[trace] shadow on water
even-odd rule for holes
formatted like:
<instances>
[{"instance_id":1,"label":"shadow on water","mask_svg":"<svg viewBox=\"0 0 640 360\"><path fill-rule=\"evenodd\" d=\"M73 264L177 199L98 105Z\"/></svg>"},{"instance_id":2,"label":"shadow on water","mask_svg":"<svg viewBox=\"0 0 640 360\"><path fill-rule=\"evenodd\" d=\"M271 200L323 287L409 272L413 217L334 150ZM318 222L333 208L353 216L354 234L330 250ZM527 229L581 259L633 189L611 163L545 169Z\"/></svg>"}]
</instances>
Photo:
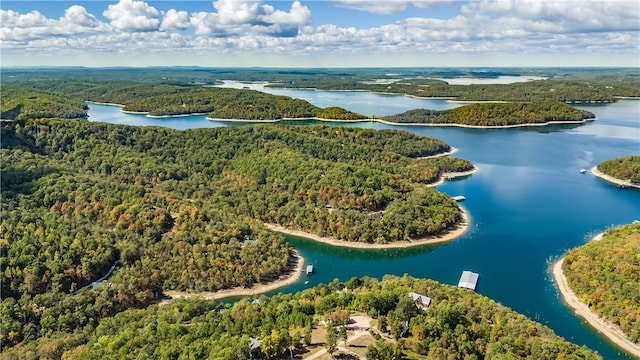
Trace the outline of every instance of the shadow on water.
<instances>
[{"instance_id":1,"label":"shadow on water","mask_svg":"<svg viewBox=\"0 0 640 360\"><path fill-rule=\"evenodd\" d=\"M446 182L455 182L467 180L473 176L473 174L469 174L467 175L451 177L446 179Z\"/></svg>"},{"instance_id":2,"label":"shadow on water","mask_svg":"<svg viewBox=\"0 0 640 360\"><path fill-rule=\"evenodd\" d=\"M452 127L444 127L440 126L436 127L425 125L421 128L451 128L466 129L473 132L492 132L503 131L508 132L519 131L532 132L544 134L576 129L589 124L590 122L585 123L565 124L551 124L543 126L526 126L511 128L466 128L450 126ZM290 120L280 121L275 124L285 125L312 126L322 125L326 126L369 127L377 128L377 125L393 128L393 125L389 125L375 121L364 119L361 121L339 122L332 122L310 119L305 119L301 120ZM413 126L411 125L397 125L400 126Z\"/></svg>"},{"instance_id":3,"label":"shadow on water","mask_svg":"<svg viewBox=\"0 0 640 360\"><path fill-rule=\"evenodd\" d=\"M535 133L545 134L564 131L571 130L585 126L589 124L589 122L584 123L568 124L553 124L542 126L530 126L518 128L520 131L537 132Z\"/></svg>"}]
</instances>

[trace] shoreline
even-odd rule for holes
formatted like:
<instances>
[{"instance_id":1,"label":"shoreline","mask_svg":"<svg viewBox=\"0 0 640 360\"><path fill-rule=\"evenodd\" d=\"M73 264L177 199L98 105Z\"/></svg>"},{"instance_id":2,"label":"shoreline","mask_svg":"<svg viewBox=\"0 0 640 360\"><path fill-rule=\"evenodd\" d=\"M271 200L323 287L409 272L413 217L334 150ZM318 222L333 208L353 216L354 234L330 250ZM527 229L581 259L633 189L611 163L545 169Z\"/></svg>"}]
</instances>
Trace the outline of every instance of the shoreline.
<instances>
[{"instance_id":1,"label":"shoreline","mask_svg":"<svg viewBox=\"0 0 640 360\"><path fill-rule=\"evenodd\" d=\"M303 272L305 260L298 251L294 249L293 252L294 259L296 262L295 267L279 277L277 280L265 283L258 283L249 288L238 288L225 289L213 292L199 292L179 291L169 290L164 292L170 299L161 300L159 304L167 304L179 298L183 298L200 297L206 300L218 300L229 297L242 296L251 296L265 293L296 283L300 278Z\"/></svg>"},{"instance_id":2,"label":"shoreline","mask_svg":"<svg viewBox=\"0 0 640 360\"><path fill-rule=\"evenodd\" d=\"M330 119L315 117L292 118L270 119L234 119L216 118L206 117L206 120L214 121L219 122L231 122L254 123L276 123L284 121L302 121L309 120L325 122L348 123L371 122L373 121L367 118L363 119L346 120L340 119Z\"/></svg>"},{"instance_id":3,"label":"shoreline","mask_svg":"<svg viewBox=\"0 0 640 360\"><path fill-rule=\"evenodd\" d=\"M381 119L371 119L371 121L379 122L384 124L398 126L420 126L443 127L455 127L477 129L505 129L525 127L540 127L550 125L584 124L593 121L597 120L597 118L591 118L589 119L584 119L576 121L551 121L540 123L530 123L507 125L486 126L476 125L472 125L449 123L402 123L386 121Z\"/></svg>"},{"instance_id":4,"label":"shoreline","mask_svg":"<svg viewBox=\"0 0 640 360\"><path fill-rule=\"evenodd\" d=\"M319 118L317 117L291 118L256 120L258 119L233 119L211 118L207 116L205 120L220 122L260 123L277 123L283 121L289 121L312 120L326 122L347 123L376 122L388 125L397 126L414 126L437 127L455 127L477 129L504 129L526 127L538 127L550 125L585 124L585 123L597 120L597 118L593 118L574 121L551 121L540 123L528 123L509 125L483 126L479 125L472 125L449 123L401 123L388 121L377 118L371 118L348 120ZM186 117L191 116L206 115L206 113L193 113L170 115L149 115L149 112L139 112L120 110L124 113L138 115L144 115L150 118L163 118ZM122 108L126 105L121 104L87 101L96 105L115 106Z\"/></svg>"},{"instance_id":5,"label":"shoreline","mask_svg":"<svg viewBox=\"0 0 640 360\"><path fill-rule=\"evenodd\" d=\"M458 151L458 148L456 148L452 146L450 146L450 150L446 152L433 155L425 156L416 158L417 160L428 159L436 158L441 157L447 156L453 154Z\"/></svg>"},{"instance_id":6,"label":"shoreline","mask_svg":"<svg viewBox=\"0 0 640 360\"><path fill-rule=\"evenodd\" d=\"M609 175L602 173L597 167L594 167L590 170L592 174L608 182L618 185L624 185L626 186L640 189L640 185L630 182L632 181L619 179Z\"/></svg>"},{"instance_id":7,"label":"shoreline","mask_svg":"<svg viewBox=\"0 0 640 360\"><path fill-rule=\"evenodd\" d=\"M460 222L456 224L455 228L443 234L428 237L409 241L400 241L382 244L376 244L353 242L341 241L331 237L321 236L300 230L289 229L277 224L264 223L270 230L289 235L299 237L326 244L339 247L362 249L395 249L408 248L451 241L465 234L470 229L470 219L467 211L461 205L462 218Z\"/></svg>"},{"instance_id":8,"label":"shoreline","mask_svg":"<svg viewBox=\"0 0 640 360\"><path fill-rule=\"evenodd\" d=\"M574 310L575 314L587 321L590 326L602 334L619 347L635 356L640 358L640 345L634 343L627 339L625 335L618 326L601 317L594 312L590 310L588 306L582 302L569 286L567 279L562 269L565 257L563 256L554 264L552 272L555 281L564 301L570 308ZM597 241L601 239L604 233L600 233L594 237L591 241Z\"/></svg>"},{"instance_id":9,"label":"shoreline","mask_svg":"<svg viewBox=\"0 0 640 360\"><path fill-rule=\"evenodd\" d=\"M475 167L471 170L462 172L446 172L441 174L440 178L436 181L432 183L426 184L427 187L434 187L438 186L442 184L447 180L451 178L454 179L456 178L469 176L473 174L478 171L478 168L474 166Z\"/></svg>"}]
</instances>

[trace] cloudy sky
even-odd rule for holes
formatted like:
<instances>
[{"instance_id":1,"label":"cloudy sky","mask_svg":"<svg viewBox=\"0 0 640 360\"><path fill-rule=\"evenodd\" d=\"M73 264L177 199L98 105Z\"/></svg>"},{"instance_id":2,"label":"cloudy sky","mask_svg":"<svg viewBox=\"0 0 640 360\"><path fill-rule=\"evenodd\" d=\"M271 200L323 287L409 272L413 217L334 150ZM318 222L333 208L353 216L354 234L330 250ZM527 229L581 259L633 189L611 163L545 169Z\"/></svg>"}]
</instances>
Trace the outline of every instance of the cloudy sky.
<instances>
[{"instance_id":1,"label":"cloudy sky","mask_svg":"<svg viewBox=\"0 0 640 360\"><path fill-rule=\"evenodd\" d=\"M296 0L141 1L137 0L90 1L17 1L3 0L0 4L0 58L2 66L73 65L90 66L290 66L294 67L431 66L640 66L640 0L480 0L467 1L445 0Z\"/></svg>"}]
</instances>

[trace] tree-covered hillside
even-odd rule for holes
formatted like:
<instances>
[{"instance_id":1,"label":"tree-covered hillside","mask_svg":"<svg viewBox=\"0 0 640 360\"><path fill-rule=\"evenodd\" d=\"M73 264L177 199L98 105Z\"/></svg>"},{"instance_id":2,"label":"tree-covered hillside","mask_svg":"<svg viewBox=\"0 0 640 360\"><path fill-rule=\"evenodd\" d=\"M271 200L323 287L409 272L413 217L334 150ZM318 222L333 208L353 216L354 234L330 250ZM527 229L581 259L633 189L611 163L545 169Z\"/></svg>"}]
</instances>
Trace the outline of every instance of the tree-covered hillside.
<instances>
[{"instance_id":1,"label":"tree-covered hillside","mask_svg":"<svg viewBox=\"0 0 640 360\"><path fill-rule=\"evenodd\" d=\"M200 113L207 113L209 117L223 119L266 120L274 120L286 118L321 118L341 120L358 120L366 117L337 107L319 108L303 100L282 96L278 96L252 90L196 86L183 86L160 84L136 83L125 81L91 82L90 81L55 81L11 82L3 87L3 94L8 93L9 97L3 101L0 107L3 119L32 119L46 117L75 118L86 117L86 106L83 101L103 102L124 105L123 111L142 112L154 116L164 116ZM51 98L58 102L53 107ZM42 113L42 109L47 109L47 113Z\"/></svg>"},{"instance_id":2,"label":"tree-covered hillside","mask_svg":"<svg viewBox=\"0 0 640 360\"><path fill-rule=\"evenodd\" d=\"M2 119L31 119L45 117L75 118L86 117L87 107L83 100L123 105L123 111L140 112L155 116L163 116L205 113L212 119L268 120L316 118L335 120L364 120L365 116L335 106L319 108L303 100L268 94L254 90L125 82L127 81L93 82L75 81L62 81L11 82L2 90L8 94L0 106ZM506 102L471 104L444 111L417 109L396 115L383 117L385 121L400 123L435 124L455 124L477 126L502 126L526 124L542 124L553 121L573 121L577 122L595 117L595 115L555 100L543 100L530 102Z\"/></svg>"},{"instance_id":3,"label":"tree-covered hillside","mask_svg":"<svg viewBox=\"0 0 640 360\"><path fill-rule=\"evenodd\" d=\"M470 104L452 109L439 111L420 109L411 110L401 114L383 117L385 121L397 123L442 124L457 124L473 126L503 126L529 124L542 124L555 121L570 122L578 122L596 117L593 113L575 108L571 106L557 101L549 100L529 103L512 102L508 103L480 103Z\"/></svg>"},{"instance_id":4,"label":"tree-covered hillside","mask_svg":"<svg viewBox=\"0 0 640 360\"><path fill-rule=\"evenodd\" d=\"M51 118L55 117L72 119L75 118L86 118L88 108L83 99L70 97L64 94L30 87L23 83L10 83L2 83L0 102L0 119L5 120L23 120L37 118Z\"/></svg>"},{"instance_id":5,"label":"tree-covered hillside","mask_svg":"<svg viewBox=\"0 0 640 360\"><path fill-rule=\"evenodd\" d=\"M291 249L282 236L265 229L264 222L275 223L347 241L385 243L439 234L455 227L461 219L460 209L450 197L424 185L437 179L442 171L469 170L474 166L467 161L453 158L421 159L451 150L445 142L400 131L379 131L351 128L277 126L269 125L179 131L154 127L126 127L83 120L48 120L2 122L1 172L2 218L0 239L3 312L2 347L22 346L39 338L68 338L85 334L95 326L97 320L128 308L146 306L168 289L206 291L249 285L275 279L292 267ZM107 286L75 292L108 272L115 263L116 269Z\"/></svg>"},{"instance_id":6,"label":"tree-covered hillside","mask_svg":"<svg viewBox=\"0 0 640 360\"><path fill-rule=\"evenodd\" d=\"M389 83L375 84L344 80L336 81L313 80L305 82L279 83L270 86L276 87L297 88L315 88L327 90L363 90L382 93L401 94L422 97L448 97L463 101L502 101L525 102L551 100L572 104L605 103L614 102L621 96L640 96L639 82L637 78L631 78L623 82L618 79L606 81L541 80L508 84L486 84L452 85L443 82L430 79L404 79Z\"/></svg>"},{"instance_id":7,"label":"tree-covered hillside","mask_svg":"<svg viewBox=\"0 0 640 360\"><path fill-rule=\"evenodd\" d=\"M628 156L604 161L597 166L598 170L605 174L621 180L627 180L632 183L640 185L640 155L631 155L633 156Z\"/></svg>"},{"instance_id":8,"label":"tree-covered hillside","mask_svg":"<svg viewBox=\"0 0 640 360\"><path fill-rule=\"evenodd\" d=\"M567 253L563 266L563 270L574 293L592 310L606 319L619 326L629 339L636 344L640 344L640 222L607 231L600 241L592 241Z\"/></svg>"},{"instance_id":9,"label":"tree-covered hillside","mask_svg":"<svg viewBox=\"0 0 640 360\"><path fill-rule=\"evenodd\" d=\"M367 359L390 359L397 358L462 359L601 359L593 351L568 342L554 334L550 329L480 295L448 285L404 276L400 277L387 277L382 281L369 278L354 278L344 283L337 280L294 294L279 294L271 297L261 296L254 300L246 299L221 309L212 302L194 299L177 301L166 305L154 305L144 310L129 310L101 321L87 337L86 344L78 343L63 354L67 359L169 359L180 358L203 359L246 359L258 356L263 359L290 358L300 359L319 346L327 347L328 337L313 340L312 333L334 333L336 343L344 326L339 319L329 323L330 314L359 314L373 318L373 325L366 336L379 339L366 348ZM434 300L426 310L417 307L409 296L409 291L425 294ZM251 339L257 339L255 351L251 354ZM46 349L42 347L34 350L24 349L23 353L30 351L38 352ZM382 337L382 333L391 334L391 338Z\"/></svg>"}]
</instances>

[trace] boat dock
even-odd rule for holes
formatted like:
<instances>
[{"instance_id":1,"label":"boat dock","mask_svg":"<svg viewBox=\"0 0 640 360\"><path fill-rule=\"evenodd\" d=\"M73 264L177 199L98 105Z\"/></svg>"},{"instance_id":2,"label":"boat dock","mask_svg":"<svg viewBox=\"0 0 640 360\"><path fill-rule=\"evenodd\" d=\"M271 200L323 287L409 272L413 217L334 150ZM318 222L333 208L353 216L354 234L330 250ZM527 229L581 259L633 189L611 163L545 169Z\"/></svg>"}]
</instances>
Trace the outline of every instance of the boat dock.
<instances>
[{"instance_id":1,"label":"boat dock","mask_svg":"<svg viewBox=\"0 0 640 360\"><path fill-rule=\"evenodd\" d=\"M479 276L479 274L469 271L463 271L462 275L458 284L459 289L460 288L467 288L475 291L477 284Z\"/></svg>"},{"instance_id":2,"label":"boat dock","mask_svg":"<svg viewBox=\"0 0 640 360\"><path fill-rule=\"evenodd\" d=\"M313 274L314 270L313 265L309 264L311 265L307 265L306 270L307 275Z\"/></svg>"}]
</instances>

